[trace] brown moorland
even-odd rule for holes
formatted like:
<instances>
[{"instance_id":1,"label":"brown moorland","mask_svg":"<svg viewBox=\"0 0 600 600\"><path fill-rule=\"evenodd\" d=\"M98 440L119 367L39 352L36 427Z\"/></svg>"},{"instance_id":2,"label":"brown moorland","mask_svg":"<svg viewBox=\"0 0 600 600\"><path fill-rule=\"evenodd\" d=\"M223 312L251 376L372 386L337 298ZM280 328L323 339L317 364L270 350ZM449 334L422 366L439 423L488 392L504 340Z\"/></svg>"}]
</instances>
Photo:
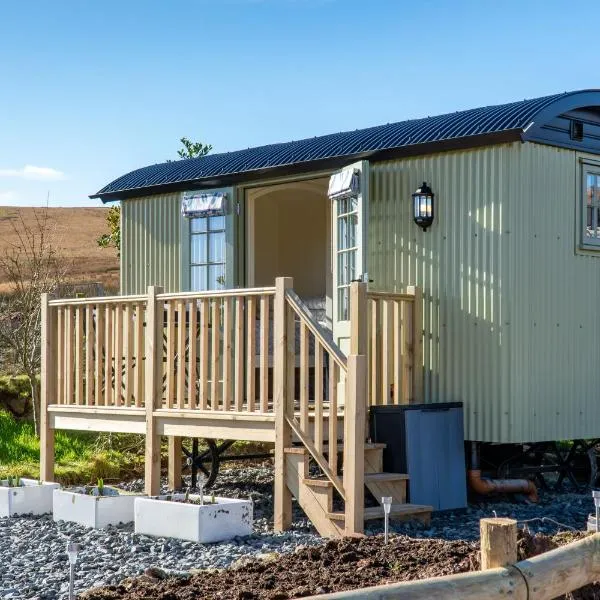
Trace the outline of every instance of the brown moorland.
<instances>
[{"instance_id":1,"label":"brown moorland","mask_svg":"<svg viewBox=\"0 0 600 600\"><path fill-rule=\"evenodd\" d=\"M21 218L25 225L35 231L37 227L36 217L41 219L47 209L48 221L53 241L63 258L70 263L69 280L76 283L101 282L108 293L118 293L119 281L119 261L115 248L100 248L96 241L99 236L108 231L106 221L107 208L99 207L56 208L0 207L0 253L10 252L17 242L16 228L21 229ZM0 293L8 290L8 285L3 273L0 272Z\"/></svg>"}]
</instances>

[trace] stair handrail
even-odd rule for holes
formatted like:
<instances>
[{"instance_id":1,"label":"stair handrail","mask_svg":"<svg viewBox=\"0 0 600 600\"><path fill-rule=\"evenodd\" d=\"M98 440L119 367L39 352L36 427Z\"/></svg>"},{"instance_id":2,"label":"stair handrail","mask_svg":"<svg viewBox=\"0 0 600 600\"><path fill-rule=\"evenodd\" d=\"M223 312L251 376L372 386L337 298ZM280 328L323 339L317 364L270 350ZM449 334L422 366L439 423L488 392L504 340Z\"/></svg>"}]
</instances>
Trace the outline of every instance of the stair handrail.
<instances>
[{"instance_id":1,"label":"stair handrail","mask_svg":"<svg viewBox=\"0 0 600 600\"><path fill-rule=\"evenodd\" d=\"M296 293L293 289L286 289L286 300L296 314L306 325L324 347L324 348L337 363L343 371L347 372L347 361L346 357L341 350L335 343L331 335L314 317L308 307Z\"/></svg>"}]
</instances>

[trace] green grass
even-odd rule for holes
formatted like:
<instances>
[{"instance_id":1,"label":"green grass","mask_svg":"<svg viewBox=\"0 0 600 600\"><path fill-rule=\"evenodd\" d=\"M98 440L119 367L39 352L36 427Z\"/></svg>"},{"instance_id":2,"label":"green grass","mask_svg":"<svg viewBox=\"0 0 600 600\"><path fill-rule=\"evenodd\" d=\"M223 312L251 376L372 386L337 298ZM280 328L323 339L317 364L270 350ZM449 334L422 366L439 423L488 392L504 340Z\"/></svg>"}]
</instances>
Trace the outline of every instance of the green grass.
<instances>
[{"instance_id":1,"label":"green grass","mask_svg":"<svg viewBox=\"0 0 600 600\"><path fill-rule=\"evenodd\" d=\"M140 476L143 471L143 445L139 436L111 434L99 434L57 431L55 441L56 480L66 484L94 483L99 477L108 482ZM39 441L35 435L33 423L23 420L17 420L8 413L0 411L0 477L13 476L39 478Z\"/></svg>"}]
</instances>

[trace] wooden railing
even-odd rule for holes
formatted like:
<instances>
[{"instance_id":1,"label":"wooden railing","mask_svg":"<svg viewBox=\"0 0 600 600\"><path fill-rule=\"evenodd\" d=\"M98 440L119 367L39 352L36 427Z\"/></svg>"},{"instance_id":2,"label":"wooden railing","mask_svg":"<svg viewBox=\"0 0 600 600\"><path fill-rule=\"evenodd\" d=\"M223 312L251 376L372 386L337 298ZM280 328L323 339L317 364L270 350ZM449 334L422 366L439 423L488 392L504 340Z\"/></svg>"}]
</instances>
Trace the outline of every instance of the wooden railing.
<instances>
[{"instance_id":1,"label":"wooden railing","mask_svg":"<svg viewBox=\"0 0 600 600\"><path fill-rule=\"evenodd\" d=\"M323 328L318 324L302 301L293 290L289 289L286 292L286 315L288 358L288 389L294 390L294 394L288 394L286 410L287 419L294 433L309 451L323 472L330 480L344 499L345 497L344 484L337 475L338 467L338 442L344 435L339 429L338 417L343 418L344 408L339 396L340 391L345 389L347 373L347 363L346 358ZM300 401L296 407L296 397Z\"/></svg>"},{"instance_id":2,"label":"wooden railing","mask_svg":"<svg viewBox=\"0 0 600 600\"><path fill-rule=\"evenodd\" d=\"M422 343L422 299L420 289L411 286L406 294L367 291L368 305L368 345L369 367L369 405L392 405L417 403L422 402L423 394Z\"/></svg>"},{"instance_id":3,"label":"wooden railing","mask_svg":"<svg viewBox=\"0 0 600 600\"><path fill-rule=\"evenodd\" d=\"M148 296L139 296L48 301L47 309L51 325L57 327L44 369L55 386L47 391L51 404L107 407L144 407L146 395L146 367L155 368L158 381L153 396L154 408L167 408L269 413L273 411L272 394L272 309L274 288L216 292L154 295L157 311L148 311ZM148 365L146 343L148 331L156 332L159 341L151 356L156 365Z\"/></svg>"},{"instance_id":4,"label":"wooden railing","mask_svg":"<svg viewBox=\"0 0 600 600\"><path fill-rule=\"evenodd\" d=\"M364 452L367 398L366 321L366 284L353 283L351 289L351 311L364 317L352 320L350 353L346 358L326 331L319 325L293 290L293 281L289 278L279 278L276 285L275 304L275 392L276 414L275 523L276 529L286 529L291 521L291 499L285 485L285 466L284 453L295 436L308 451L324 475L334 486L345 505L345 531L349 535L363 530L364 501ZM343 479L339 476L338 454L340 447L343 453Z\"/></svg>"}]
</instances>

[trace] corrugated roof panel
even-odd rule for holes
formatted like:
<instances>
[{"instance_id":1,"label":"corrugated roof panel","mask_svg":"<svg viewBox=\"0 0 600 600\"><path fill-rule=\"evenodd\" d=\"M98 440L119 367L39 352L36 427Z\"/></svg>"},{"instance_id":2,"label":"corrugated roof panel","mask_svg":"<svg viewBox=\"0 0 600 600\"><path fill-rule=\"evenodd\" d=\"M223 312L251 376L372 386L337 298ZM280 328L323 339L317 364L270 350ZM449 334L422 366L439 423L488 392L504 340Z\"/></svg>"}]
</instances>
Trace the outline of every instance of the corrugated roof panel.
<instances>
[{"instance_id":1,"label":"corrugated roof panel","mask_svg":"<svg viewBox=\"0 0 600 600\"><path fill-rule=\"evenodd\" d=\"M100 190L94 197L112 196L169 184L200 183L203 179L219 177L328 159L347 157L385 150L392 150L419 144L440 142L478 135L495 134L513 130L521 131L543 110L558 100L581 92L573 92L554 95L495 106L479 108L431 117L400 122L358 130L333 134L202 157L153 165L138 169L118 178Z\"/></svg>"}]
</instances>

